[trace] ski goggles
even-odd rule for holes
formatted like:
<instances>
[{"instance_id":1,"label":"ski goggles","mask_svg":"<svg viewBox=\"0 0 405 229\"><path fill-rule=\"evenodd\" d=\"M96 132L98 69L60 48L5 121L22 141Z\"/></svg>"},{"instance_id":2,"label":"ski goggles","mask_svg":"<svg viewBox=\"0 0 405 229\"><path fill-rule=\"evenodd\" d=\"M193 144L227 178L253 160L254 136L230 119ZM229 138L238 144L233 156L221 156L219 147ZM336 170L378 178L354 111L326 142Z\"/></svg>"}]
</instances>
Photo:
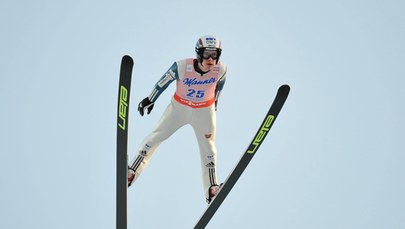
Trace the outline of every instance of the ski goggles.
<instances>
[{"instance_id":1,"label":"ski goggles","mask_svg":"<svg viewBox=\"0 0 405 229\"><path fill-rule=\"evenodd\" d=\"M205 59L210 59L208 58L217 59L218 57L218 52L215 50L204 50L202 54L202 58Z\"/></svg>"}]
</instances>

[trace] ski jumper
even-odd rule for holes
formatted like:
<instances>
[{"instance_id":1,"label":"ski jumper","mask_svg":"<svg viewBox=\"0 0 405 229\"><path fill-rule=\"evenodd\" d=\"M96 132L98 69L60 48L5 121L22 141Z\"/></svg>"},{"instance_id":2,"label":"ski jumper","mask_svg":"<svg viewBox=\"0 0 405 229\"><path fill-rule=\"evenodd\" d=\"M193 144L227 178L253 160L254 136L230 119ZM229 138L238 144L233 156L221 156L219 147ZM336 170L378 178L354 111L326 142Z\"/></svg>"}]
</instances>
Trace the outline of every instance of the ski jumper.
<instances>
[{"instance_id":1,"label":"ski jumper","mask_svg":"<svg viewBox=\"0 0 405 229\"><path fill-rule=\"evenodd\" d=\"M171 102L167 107L156 127L144 140L141 144L137 154L129 164L129 168L135 172L135 176L134 180L138 178L159 145L181 127L188 124L192 126L198 142L201 160L203 184L206 197L208 199L208 190L210 186L218 184L216 173L216 147L215 143L216 131L216 103L225 82L226 74L226 65L220 62L217 63L211 71L204 73L197 72L195 68L197 64L197 60L190 58L175 62L156 84L149 98L151 102L155 102L160 95L172 82L176 81L176 90Z\"/></svg>"}]
</instances>

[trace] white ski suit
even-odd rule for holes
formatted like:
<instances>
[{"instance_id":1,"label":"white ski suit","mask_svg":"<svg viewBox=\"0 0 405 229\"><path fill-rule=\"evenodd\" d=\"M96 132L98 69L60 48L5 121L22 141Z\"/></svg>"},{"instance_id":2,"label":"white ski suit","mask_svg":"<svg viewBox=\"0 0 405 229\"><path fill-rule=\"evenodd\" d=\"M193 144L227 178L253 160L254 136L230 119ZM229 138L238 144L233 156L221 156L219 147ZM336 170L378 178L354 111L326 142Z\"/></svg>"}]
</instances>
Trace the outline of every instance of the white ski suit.
<instances>
[{"instance_id":1,"label":"white ski suit","mask_svg":"<svg viewBox=\"0 0 405 229\"><path fill-rule=\"evenodd\" d=\"M155 102L162 92L174 81L176 81L176 91L170 103L159 121L157 126L144 140L141 144L138 150L138 154L130 161L129 168L135 172L135 176L134 180L138 178L159 145L181 127L187 124L191 125L195 133L198 142L200 153L202 170L203 186L207 200L209 197L208 190L210 186L218 184L216 173L216 147L215 143L216 131L216 106L218 98L225 82L226 74L226 65L219 61L210 72L203 73L196 71L197 60L190 58L175 62L170 68L156 84L149 98L151 102Z\"/></svg>"}]
</instances>

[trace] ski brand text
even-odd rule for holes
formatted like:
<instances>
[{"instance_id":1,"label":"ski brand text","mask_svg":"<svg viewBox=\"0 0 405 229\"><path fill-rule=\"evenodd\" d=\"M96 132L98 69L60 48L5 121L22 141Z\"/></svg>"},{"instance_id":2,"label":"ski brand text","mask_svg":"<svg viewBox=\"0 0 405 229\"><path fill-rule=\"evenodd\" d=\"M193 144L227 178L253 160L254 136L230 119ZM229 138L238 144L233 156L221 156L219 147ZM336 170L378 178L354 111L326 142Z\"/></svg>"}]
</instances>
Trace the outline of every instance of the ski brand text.
<instances>
[{"instance_id":1,"label":"ski brand text","mask_svg":"<svg viewBox=\"0 0 405 229\"><path fill-rule=\"evenodd\" d=\"M118 126L123 130L127 129L126 128L127 121L128 100L128 90L123 86L120 87L119 102L119 106L118 111L119 115Z\"/></svg>"},{"instance_id":2,"label":"ski brand text","mask_svg":"<svg viewBox=\"0 0 405 229\"><path fill-rule=\"evenodd\" d=\"M263 140L270 129L272 123L275 117L272 115L268 115L264 122L259 131L255 137L253 142L252 143L249 147L247 151L248 154L254 154L257 150Z\"/></svg>"}]
</instances>

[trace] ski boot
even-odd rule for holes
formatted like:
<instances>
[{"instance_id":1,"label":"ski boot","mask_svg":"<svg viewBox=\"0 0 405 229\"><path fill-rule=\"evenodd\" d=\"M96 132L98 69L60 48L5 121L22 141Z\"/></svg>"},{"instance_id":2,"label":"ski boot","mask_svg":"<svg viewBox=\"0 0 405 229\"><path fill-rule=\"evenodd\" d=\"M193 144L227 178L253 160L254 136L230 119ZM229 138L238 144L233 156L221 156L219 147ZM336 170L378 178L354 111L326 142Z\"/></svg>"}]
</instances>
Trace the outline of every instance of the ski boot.
<instances>
[{"instance_id":1,"label":"ski boot","mask_svg":"<svg viewBox=\"0 0 405 229\"><path fill-rule=\"evenodd\" d=\"M209 195L209 199L206 199L207 203L210 204L211 202L219 192L221 190L223 183L219 184L221 185L214 185L210 186L209 190L208 191Z\"/></svg>"},{"instance_id":2,"label":"ski boot","mask_svg":"<svg viewBox=\"0 0 405 229\"><path fill-rule=\"evenodd\" d=\"M134 180L135 176L135 171L132 169L128 167L128 187L130 187Z\"/></svg>"}]
</instances>

